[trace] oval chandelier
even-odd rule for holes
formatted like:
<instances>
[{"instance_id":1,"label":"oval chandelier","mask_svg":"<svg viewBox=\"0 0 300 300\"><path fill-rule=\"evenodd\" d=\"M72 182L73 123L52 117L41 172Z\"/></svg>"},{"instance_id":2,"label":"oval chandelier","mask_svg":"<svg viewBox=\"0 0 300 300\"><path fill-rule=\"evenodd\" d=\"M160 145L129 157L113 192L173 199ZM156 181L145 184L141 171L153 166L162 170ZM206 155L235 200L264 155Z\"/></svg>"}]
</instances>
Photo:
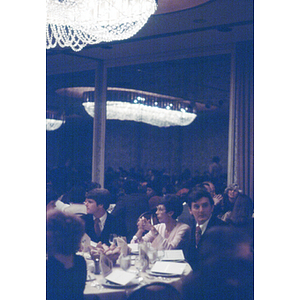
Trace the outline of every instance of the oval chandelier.
<instances>
[{"instance_id":1,"label":"oval chandelier","mask_svg":"<svg viewBox=\"0 0 300 300\"><path fill-rule=\"evenodd\" d=\"M123 88L107 87L107 94L106 111L108 120L125 120L145 123L151 125L160 127L181 126L186 126L193 122L197 115L191 105L182 99L150 92ZM94 117L94 91L90 92L83 92L83 98L84 100L83 105L87 113L92 117Z\"/></svg>"},{"instance_id":2,"label":"oval chandelier","mask_svg":"<svg viewBox=\"0 0 300 300\"><path fill-rule=\"evenodd\" d=\"M217 109L217 107L212 105L208 106L205 104L198 101L191 101L180 98L151 92L132 89L115 87L107 87L106 98L106 120L116 120L141 122L160 127L181 126L186 126L192 123L197 116L197 112L204 111L209 111ZM56 91L58 95L83 99L82 105L84 106L86 112L92 117L94 117L94 87L71 87L69 88L63 88Z\"/></svg>"},{"instance_id":3,"label":"oval chandelier","mask_svg":"<svg viewBox=\"0 0 300 300\"><path fill-rule=\"evenodd\" d=\"M139 31L145 24L149 18L157 10L157 0L46 0L47 17L46 28L46 49L55 48L57 44L61 47L70 47L75 51L79 51L88 44L97 44L101 42L109 42L119 40L128 39Z\"/></svg>"}]
</instances>

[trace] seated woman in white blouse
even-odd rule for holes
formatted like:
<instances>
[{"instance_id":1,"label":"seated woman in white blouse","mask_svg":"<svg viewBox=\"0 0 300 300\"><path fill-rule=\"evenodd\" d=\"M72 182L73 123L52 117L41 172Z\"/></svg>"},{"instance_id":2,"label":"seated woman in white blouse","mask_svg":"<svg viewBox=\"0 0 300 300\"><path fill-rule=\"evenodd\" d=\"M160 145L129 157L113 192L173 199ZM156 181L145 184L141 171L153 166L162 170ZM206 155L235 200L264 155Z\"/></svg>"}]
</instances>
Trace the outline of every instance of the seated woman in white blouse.
<instances>
[{"instance_id":1,"label":"seated woman in white blouse","mask_svg":"<svg viewBox=\"0 0 300 300\"><path fill-rule=\"evenodd\" d=\"M140 241L151 242L151 246L156 249L161 250L181 249L185 252L189 245L191 232L191 228L187 224L181 223L176 221L176 218L182 213L183 207L181 202L176 195L166 195L158 205L156 213L159 224L155 225L152 225L149 220L143 217L139 219L137 224L138 228L137 232L132 239L130 243L136 243ZM146 232L144 231L149 231L144 235L142 235Z\"/></svg>"}]
</instances>

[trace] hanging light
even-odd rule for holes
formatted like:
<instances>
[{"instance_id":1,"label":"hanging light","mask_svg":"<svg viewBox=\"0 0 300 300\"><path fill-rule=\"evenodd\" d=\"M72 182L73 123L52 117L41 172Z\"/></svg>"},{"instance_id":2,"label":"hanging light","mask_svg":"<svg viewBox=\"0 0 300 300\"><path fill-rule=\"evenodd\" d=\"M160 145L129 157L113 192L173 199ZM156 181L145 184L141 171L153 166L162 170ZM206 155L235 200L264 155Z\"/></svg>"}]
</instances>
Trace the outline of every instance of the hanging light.
<instances>
[{"instance_id":1,"label":"hanging light","mask_svg":"<svg viewBox=\"0 0 300 300\"><path fill-rule=\"evenodd\" d=\"M61 127L61 125L65 123L65 118L63 114L60 114L56 112L52 111L47 111L46 114L46 130L48 131L52 131L56 130Z\"/></svg>"},{"instance_id":2,"label":"hanging light","mask_svg":"<svg viewBox=\"0 0 300 300\"><path fill-rule=\"evenodd\" d=\"M183 99L137 90L121 88L107 88L107 94L106 111L108 120L124 120L147 123L151 125L160 127L179 126L185 126L190 124L196 118L196 114L190 110L190 112L187 104L183 110L178 109L175 103L183 105ZM94 117L94 92L83 92L83 98L84 100L83 105L85 109L90 116ZM174 105L169 103L169 102L173 101Z\"/></svg>"},{"instance_id":3,"label":"hanging light","mask_svg":"<svg viewBox=\"0 0 300 300\"><path fill-rule=\"evenodd\" d=\"M127 39L137 33L145 24L149 18L157 10L157 0L46 0L47 17L46 28L46 49L55 48L58 45L62 47L70 47L75 51L79 51L88 44L97 44L101 42L106 42Z\"/></svg>"},{"instance_id":4,"label":"hanging light","mask_svg":"<svg viewBox=\"0 0 300 300\"><path fill-rule=\"evenodd\" d=\"M186 126L192 123L196 117L198 111L214 110L216 107L212 105L209 109L202 103L198 102L192 103L191 101L176 97L149 92L131 89L112 87L108 87L106 95L106 120L126 120L146 123L151 125L160 127L179 126ZM95 88L91 87L74 87L70 88L64 88L56 91L59 95L78 98L83 98L83 105L87 113L92 117L94 117L94 92Z\"/></svg>"}]
</instances>

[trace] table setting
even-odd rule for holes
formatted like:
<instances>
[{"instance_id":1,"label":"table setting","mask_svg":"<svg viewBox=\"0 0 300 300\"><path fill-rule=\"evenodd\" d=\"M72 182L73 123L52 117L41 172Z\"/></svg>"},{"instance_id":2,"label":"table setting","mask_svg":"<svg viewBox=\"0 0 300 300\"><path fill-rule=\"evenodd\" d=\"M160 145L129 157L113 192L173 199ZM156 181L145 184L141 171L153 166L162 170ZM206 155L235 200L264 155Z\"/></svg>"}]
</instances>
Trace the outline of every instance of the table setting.
<instances>
[{"instance_id":1,"label":"table setting","mask_svg":"<svg viewBox=\"0 0 300 300\"><path fill-rule=\"evenodd\" d=\"M110 246L111 251L106 249L106 253L115 252L118 250L119 255L115 261L110 259L110 255L107 255L97 250L97 244L91 242L91 246L88 251L76 253L86 258L87 268L87 275L86 286L84 292L85 299L97 299L97 296L102 299L126 299L129 293L143 285L155 282L163 281L172 285L180 291L182 283L182 279L192 271L191 267L185 260L183 252L179 249L173 250L159 250L153 249L149 243L129 244L125 240L120 237L116 237L114 246ZM96 263L98 263L100 272L97 270ZM95 256L95 251L100 254Z\"/></svg>"}]
</instances>

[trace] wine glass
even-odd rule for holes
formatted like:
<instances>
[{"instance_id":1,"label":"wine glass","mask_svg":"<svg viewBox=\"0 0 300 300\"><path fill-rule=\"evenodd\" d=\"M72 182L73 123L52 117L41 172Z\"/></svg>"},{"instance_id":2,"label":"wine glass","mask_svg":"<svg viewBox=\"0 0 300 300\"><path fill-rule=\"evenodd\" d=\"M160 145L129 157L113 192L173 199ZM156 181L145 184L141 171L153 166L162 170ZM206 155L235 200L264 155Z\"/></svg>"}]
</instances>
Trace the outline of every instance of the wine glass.
<instances>
[{"instance_id":1,"label":"wine glass","mask_svg":"<svg viewBox=\"0 0 300 300\"><path fill-rule=\"evenodd\" d=\"M139 275L145 265L145 260L142 258L138 256L137 258L136 256L135 263L135 267L137 270L137 277L139 277Z\"/></svg>"}]
</instances>

